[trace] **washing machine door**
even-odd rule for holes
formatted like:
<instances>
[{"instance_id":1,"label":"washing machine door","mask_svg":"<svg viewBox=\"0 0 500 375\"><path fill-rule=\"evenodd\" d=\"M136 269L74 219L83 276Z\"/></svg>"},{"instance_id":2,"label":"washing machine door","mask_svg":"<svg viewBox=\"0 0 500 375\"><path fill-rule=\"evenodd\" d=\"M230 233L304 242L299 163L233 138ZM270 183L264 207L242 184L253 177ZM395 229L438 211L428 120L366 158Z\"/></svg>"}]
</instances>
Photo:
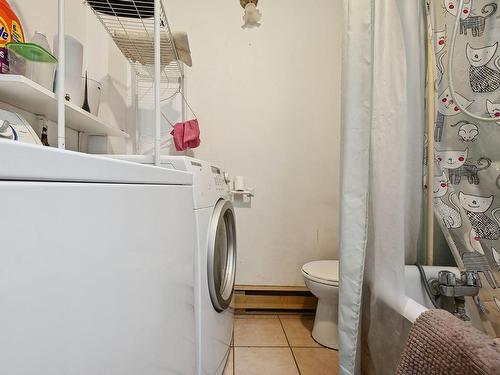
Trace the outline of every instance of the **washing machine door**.
<instances>
[{"instance_id":1,"label":"washing machine door","mask_svg":"<svg viewBox=\"0 0 500 375\"><path fill-rule=\"evenodd\" d=\"M236 233L235 216L233 204L229 201L224 200L220 200L215 207L210 226L208 256L208 281L211 300L216 311L221 312L225 310L229 307L233 293L235 278L237 248Z\"/></svg>"}]
</instances>

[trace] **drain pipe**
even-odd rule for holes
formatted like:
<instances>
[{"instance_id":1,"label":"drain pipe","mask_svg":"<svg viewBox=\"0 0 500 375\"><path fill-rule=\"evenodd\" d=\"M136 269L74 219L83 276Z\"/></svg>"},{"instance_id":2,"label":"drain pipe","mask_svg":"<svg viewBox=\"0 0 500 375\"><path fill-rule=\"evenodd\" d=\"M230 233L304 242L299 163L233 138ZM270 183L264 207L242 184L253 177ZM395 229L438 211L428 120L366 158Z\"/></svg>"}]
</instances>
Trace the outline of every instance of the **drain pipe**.
<instances>
[{"instance_id":1,"label":"drain pipe","mask_svg":"<svg viewBox=\"0 0 500 375\"><path fill-rule=\"evenodd\" d=\"M427 119L427 199L427 213L426 246L426 265L434 265L434 225L433 196L432 192L433 188L434 162L434 144L435 110L435 99L436 101L434 82L434 61L432 43L432 33L429 32L429 28L428 26L427 39L427 75L426 79L427 87L426 99Z\"/></svg>"}]
</instances>

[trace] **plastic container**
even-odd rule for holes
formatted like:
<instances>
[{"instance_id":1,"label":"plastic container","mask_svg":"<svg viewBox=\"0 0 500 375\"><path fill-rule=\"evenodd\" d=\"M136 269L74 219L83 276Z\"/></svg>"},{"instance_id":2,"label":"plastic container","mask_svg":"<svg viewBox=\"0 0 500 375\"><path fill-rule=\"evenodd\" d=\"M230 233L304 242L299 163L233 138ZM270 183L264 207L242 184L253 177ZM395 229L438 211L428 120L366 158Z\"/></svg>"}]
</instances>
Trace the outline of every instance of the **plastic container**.
<instances>
[{"instance_id":1,"label":"plastic container","mask_svg":"<svg viewBox=\"0 0 500 375\"><path fill-rule=\"evenodd\" d=\"M81 107L83 103L82 75L83 67L83 58L84 48L82 43L77 39L70 35L65 35L64 39L65 41L65 52L64 56L65 60L65 96L68 101L79 107ZM58 48L58 34L54 38L54 55L58 58L60 58ZM57 85L55 86L55 91L58 92Z\"/></svg>"},{"instance_id":2,"label":"plastic container","mask_svg":"<svg viewBox=\"0 0 500 375\"><path fill-rule=\"evenodd\" d=\"M51 91L53 88L54 77L57 65L57 59L47 50L37 44L31 43L8 43L7 45L9 60L9 69L11 74L23 75Z\"/></svg>"},{"instance_id":3,"label":"plastic container","mask_svg":"<svg viewBox=\"0 0 500 375\"><path fill-rule=\"evenodd\" d=\"M52 71L52 66L48 66L47 64L39 64L35 62L28 62L28 65L32 64L36 65L30 69L33 69L33 78L32 79L48 89L53 90L53 81L56 75ZM36 30L30 41L30 43L36 44L43 48L48 52L52 52L47 36L43 33Z\"/></svg>"},{"instance_id":4,"label":"plastic container","mask_svg":"<svg viewBox=\"0 0 500 375\"><path fill-rule=\"evenodd\" d=\"M98 116L101 98L102 87L101 83L95 80L86 77L82 77L82 81L84 101L82 108L88 111L95 116ZM89 105L85 108L85 104Z\"/></svg>"}]
</instances>

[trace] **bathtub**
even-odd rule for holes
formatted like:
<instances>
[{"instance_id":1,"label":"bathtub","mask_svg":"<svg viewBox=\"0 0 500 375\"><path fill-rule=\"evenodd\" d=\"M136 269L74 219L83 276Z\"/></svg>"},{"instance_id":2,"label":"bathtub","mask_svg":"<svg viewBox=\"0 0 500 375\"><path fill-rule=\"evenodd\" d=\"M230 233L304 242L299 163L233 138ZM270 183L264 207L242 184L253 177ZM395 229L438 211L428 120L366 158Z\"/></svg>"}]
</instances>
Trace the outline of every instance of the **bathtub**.
<instances>
[{"instance_id":1,"label":"bathtub","mask_svg":"<svg viewBox=\"0 0 500 375\"><path fill-rule=\"evenodd\" d=\"M424 312L434 308L422 284L419 272L415 265L405 266L404 272L405 282L405 296L396 300L393 295L378 294L375 298L376 304L367 304L364 310L361 358L362 373L366 375L387 374L395 373L414 322ZM445 270L460 274L457 267L423 266L427 279L437 277L439 271ZM466 307L467 313L472 319L474 327L481 329L480 320L476 319L477 314L470 314ZM368 300L374 296L365 296Z\"/></svg>"}]
</instances>

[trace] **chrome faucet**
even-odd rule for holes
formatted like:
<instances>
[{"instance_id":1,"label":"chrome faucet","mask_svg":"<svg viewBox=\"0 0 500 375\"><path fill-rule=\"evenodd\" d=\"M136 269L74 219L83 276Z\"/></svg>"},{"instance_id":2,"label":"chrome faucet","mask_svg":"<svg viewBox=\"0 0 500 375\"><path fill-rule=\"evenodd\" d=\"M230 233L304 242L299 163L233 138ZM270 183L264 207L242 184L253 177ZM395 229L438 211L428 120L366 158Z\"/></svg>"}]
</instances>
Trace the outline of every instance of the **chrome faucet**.
<instances>
[{"instance_id":1,"label":"chrome faucet","mask_svg":"<svg viewBox=\"0 0 500 375\"><path fill-rule=\"evenodd\" d=\"M480 279L477 271L462 271L459 279L454 272L446 271L440 271L437 278L430 279L429 283L432 292L435 297L449 297L454 298L455 312L453 314L462 320L470 320L465 311L465 296L475 297L479 294L480 286Z\"/></svg>"}]
</instances>

